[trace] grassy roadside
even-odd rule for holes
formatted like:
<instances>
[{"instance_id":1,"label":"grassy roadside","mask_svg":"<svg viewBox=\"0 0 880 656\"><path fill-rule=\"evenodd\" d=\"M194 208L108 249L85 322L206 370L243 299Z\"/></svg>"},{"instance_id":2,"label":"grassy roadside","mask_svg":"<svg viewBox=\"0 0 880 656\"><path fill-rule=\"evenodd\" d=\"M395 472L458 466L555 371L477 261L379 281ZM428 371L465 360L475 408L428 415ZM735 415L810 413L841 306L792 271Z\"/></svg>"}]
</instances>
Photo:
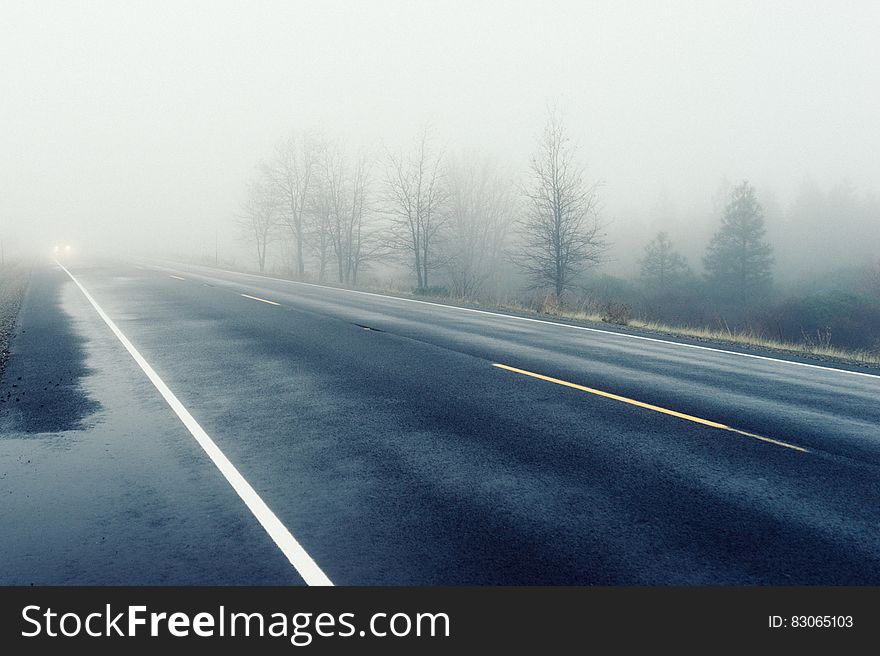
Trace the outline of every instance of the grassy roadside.
<instances>
[{"instance_id":1,"label":"grassy roadside","mask_svg":"<svg viewBox=\"0 0 880 656\"><path fill-rule=\"evenodd\" d=\"M17 316L30 276L30 268L22 263L8 263L0 266L0 379L2 377L9 351L9 343L12 336Z\"/></svg>"},{"instance_id":2,"label":"grassy roadside","mask_svg":"<svg viewBox=\"0 0 880 656\"><path fill-rule=\"evenodd\" d=\"M768 338L750 331L722 330L705 327L675 326L638 318L629 318L624 322L611 319L606 315L578 310L569 310L545 307L540 309L517 302L499 301L492 303L481 303L460 299L416 295L400 291L367 287L359 290L484 310L506 312L550 320L559 320L587 326L624 332L632 332L647 336L680 338L717 345L728 345L785 354L827 362L874 367L880 367L880 352L850 349L807 342L795 343Z\"/></svg>"},{"instance_id":3,"label":"grassy roadside","mask_svg":"<svg viewBox=\"0 0 880 656\"><path fill-rule=\"evenodd\" d=\"M417 295L398 290L393 290L371 287L358 287L359 290L490 311L506 312L551 320L559 320L587 326L624 332L634 332L648 336L679 338L721 345L729 345L769 351L828 362L880 367L880 352L850 349L808 342L794 343L768 338L750 331L724 330L701 327L667 325L659 322L637 318L627 318L624 322L611 319L606 315L579 310L569 310L544 307L540 309L514 301L500 300L493 303L483 303L455 298Z\"/></svg>"},{"instance_id":4,"label":"grassy roadside","mask_svg":"<svg viewBox=\"0 0 880 656\"><path fill-rule=\"evenodd\" d=\"M724 330L701 327L667 325L659 322L635 318L628 319L624 322L610 321L604 315L581 311L570 311L555 309L551 311L541 311L517 304L503 303L496 306L500 309L532 314L538 317L545 317L621 330L632 329L638 332L661 336L676 337L716 344L725 344L777 352L824 361L871 366L875 367L880 366L880 352L849 349L806 342L798 343L787 342L765 337L750 331Z\"/></svg>"},{"instance_id":5,"label":"grassy roadside","mask_svg":"<svg viewBox=\"0 0 880 656\"><path fill-rule=\"evenodd\" d=\"M567 310L545 305L540 308L509 300L500 300L493 303L486 303L440 296L418 295L399 289L369 285L352 288L332 283L320 283L327 287L362 291L475 309L504 312L549 320L559 320L593 327L660 337L680 338L717 345L730 345L748 349L768 351L827 362L874 367L880 367L880 352L849 349L807 342L795 343L768 338L750 331L722 330L705 327L675 326L638 318L628 318L624 321L609 320L608 316L581 310ZM278 274L264 274L235 267L226 266L221 268L257 275L265 275L284 278ZM189 263L215 268L202 262L193 261Z\"/></svg>"}]
</instances>

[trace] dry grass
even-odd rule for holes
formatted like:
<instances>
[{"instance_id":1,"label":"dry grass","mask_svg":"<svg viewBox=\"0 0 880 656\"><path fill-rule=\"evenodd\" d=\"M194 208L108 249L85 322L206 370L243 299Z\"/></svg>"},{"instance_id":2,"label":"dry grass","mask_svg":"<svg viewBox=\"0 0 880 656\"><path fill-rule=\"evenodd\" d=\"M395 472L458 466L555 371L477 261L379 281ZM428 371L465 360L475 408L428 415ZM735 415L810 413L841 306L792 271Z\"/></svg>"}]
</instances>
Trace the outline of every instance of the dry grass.
<instances>
[{"instance_id":1,"label":"dry grass","mask_svg":"<svg viewBox=\"0 0 880 656\"><path fill-rule=\"evenodd\" d=\"M880 365L880 353L841 348L809 341L794 343L768 338L750 331L730 331L705 328L683 327L672 327L650 321L634 320L629 324L637 328L667 334L689 337L701 340L731 343L786 352L794 354L808 355L820 358L860 364Z\"/></svg>"},{"instance_id":2,"label":"dry grass","mask_svg":"<svg viewBox=\"0 0 880 656\"><path fill-rule=\"evenodd\" d=\"M29 267L19 263L8 263L0 266L0 377L2 375L9 352L9 344L23 296L29 280Z\"/></svg>"},{"instance_id":3,"label":"dry grass","mask_svg":"<svg viewBox=\"0 0 880 656\"><path fill-rule=\"evenodd\" d=\"M587 308L572 311L558 310L548 313L545 306L538 309L517 303L498 304L502 309L596 324L626 325L637 330L677 337L685 337L701 341L731 344L763 349L848 363L880 366L880 353L863 350L847 349L824 344L819 340L807 339L799 343L786 342L770 338L748 331L714 329L706 327L672 326L654 321L635 318L628 319L625 323L621 321L609 321L609 311L602 312ZM615 318L615 312L611 311L611 318Z\"/></svg>"}]
</instances>

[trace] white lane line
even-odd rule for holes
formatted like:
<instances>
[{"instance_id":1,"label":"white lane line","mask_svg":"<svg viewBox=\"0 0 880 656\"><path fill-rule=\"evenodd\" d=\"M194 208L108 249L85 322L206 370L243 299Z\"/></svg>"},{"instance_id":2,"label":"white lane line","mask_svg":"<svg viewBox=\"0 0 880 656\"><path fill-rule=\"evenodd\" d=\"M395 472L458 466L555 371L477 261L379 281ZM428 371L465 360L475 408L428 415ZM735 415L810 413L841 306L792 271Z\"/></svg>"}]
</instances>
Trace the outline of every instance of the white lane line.
<instances>
[{"instance_id":1,"label":"white lane line","mask_svg":"<svg viewBox=\"0 0 880 656\"><path fill-rule=\"evenodd\" d=\"M333 586L330 580L231 462L162 380L155 371L109 317L72 273L56 261L59 267L64 270L144 372L172 409L223 475L306 583L311 586Z\"/></svg>"},{"instance_id":2,"label":"white lane line","mask_svg":"<svg viewBox=\"0 0 880 656\"><path fill-rule=\"evenodd\" d=\"M216 271L234 275L317 288L419 304L519 321L537 323L607 335L718 353L765 361L871 378L880 379L880 375L801 362L698 345L595 328L501 313L396 296L329 286L222 269L216 269ZM199 273L210 277L210 274Z\"/></svg>"},{"instance_id":3,"label":"white lane line","mask_svg":"<svg viewBox=\"0 0 880 656\"><path fill-rule=\"evenodd\" d=\"M183 281L185 281L185 278L175 275L171 274L173 275L168 276L171 278Z\"/></svg>"},{"instance_id":4,"label":"white lane line","mask_svg":"<svg viewBox=\"0 0 880 656\"><path fill-rule=\"evenodd\" d=\"M242 293L241 292L239 296L250 299L275 306L279 306L280 304L276 302L262 298Z\"/></svg>"}]
</instances>

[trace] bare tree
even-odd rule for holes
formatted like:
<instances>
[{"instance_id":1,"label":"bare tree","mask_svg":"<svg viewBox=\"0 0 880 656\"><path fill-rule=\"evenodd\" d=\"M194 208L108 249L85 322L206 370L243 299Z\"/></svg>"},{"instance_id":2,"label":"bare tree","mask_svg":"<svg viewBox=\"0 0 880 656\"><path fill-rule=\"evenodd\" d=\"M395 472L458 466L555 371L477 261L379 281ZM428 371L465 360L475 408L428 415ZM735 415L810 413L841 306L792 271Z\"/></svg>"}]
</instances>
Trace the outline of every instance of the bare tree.
<instances>
[{"instance_id":1,"label":"bare tree","mask_svg":"<svg viewBox=\"0 0 880 656\"><path fill-rule=\"evenodd\" d=\"M341 265L342 281L353 285L357 284L358 274L366 268L369 262L386 254L388 248L380 239L380 233L375 224L375 213L369 193L370 183L370 176L367 159L362 155L354 163L349 181L348 212L340 234L339 245L337 252Z\"/></svg>"},{"instance_id":2,"label":"bare tree","mask_svg":"<svg viewBox=\"0 0 880 656\"><path fill-rule=\"evenodd\" d=\"M335 202L334 198L336 183L332 175L332 165L329 164L332 150L326 143L322 143L316 153L314 161L315 168L311 184L312 192L309 197L305 215L305 229L310 247L318 259L318 282L324 282L331 253L331 225Z\"/></svg>"},{"instance_id":3,"label":"bare tree","mask_svg":"<svg viewBox=\"0 0 880 656\"><path fill-rule=\"evenodd\" d=\"M291 234L296 255L296 272L299 277L304 276L304 243L306 239L304 221L306 211L308 207L313 175L316 144L315 140L309 133L298 137L293 135L277 145L273 159L263 165L263 172L272 185L284 210L282 217Z\"/></svg>"},{"instance_id":4,"label":"bare tree","mask_svg":"<svg viewBox=\"0 0 880 656\"><path fill-rule=\"evenodd\" d=\"M448 271L454 295L464 298L476 297L497 273L505 245L508 239L513 212L513 203L509 189L487 160L458 160L447 168L448 194L447 219L443 233L443 261Z\"/></svg>"},{"instance_id":5,"label":"bare tree","mask_svg":"<svg viewBox=\"0 0 880 656\"><path fill-rule=\"evenodd\" d=\"M345 284L356 284L358 272L376 253L378 245L374 239L375 233L367 224L368 204L367 197L368 175L366 158L360 157L351 165L338 145L326 148L321 161L322 181L322 194L326 196L329 217L327 234L335 256L338 281Z\"/></svg>"},{"instance_id":6,"label":"bare tree","mask_svg":"<svg viewBox=\"0 0 880 656\"><path fill-rule=\"evenodd\" d=\"M514 260L531 279L531 289L550 288L560 303L565 291L574 286L577 276L591 266L598 264L607 248L598 214L597 184L589 184L585 182L583 169L576 163L574 149L562 123L555 113L551 113L537 151L530 161L530 182L522 189L526 205L524 217L519 221L520 244Z\"/></svg>"},{"instance_id":7,"label":"bare tree","mask_svg":"<svg viewBox=\"0 0 880 656\"><path fill-rule=\"evenodd\" d=\"M276 194L269 184L260 180L254 180L249 184L246 197L238 218L238 224L245 238L256 246L259 271L264 273L268 244L275 238L275 231L279 223L280 214Z\"/></svg>"},{"instance_id":8,"label":"bare tree","mask_svg":"<svg viewBox=\"0 0 880 656\"><path fill-rule=\"evenodd\" d=\"M385 179L385 211L390 219L390 246L404 254L411 263L415 272L418 289L429 287L429 272L438 267L439 261L435 261L435 248L438 235L445 218L443 211L446 193L443 183L441 166L442 156L431 149L428 131L425 128L413 153L408 157L389 154Z\"/></svg>"}]
</instances>

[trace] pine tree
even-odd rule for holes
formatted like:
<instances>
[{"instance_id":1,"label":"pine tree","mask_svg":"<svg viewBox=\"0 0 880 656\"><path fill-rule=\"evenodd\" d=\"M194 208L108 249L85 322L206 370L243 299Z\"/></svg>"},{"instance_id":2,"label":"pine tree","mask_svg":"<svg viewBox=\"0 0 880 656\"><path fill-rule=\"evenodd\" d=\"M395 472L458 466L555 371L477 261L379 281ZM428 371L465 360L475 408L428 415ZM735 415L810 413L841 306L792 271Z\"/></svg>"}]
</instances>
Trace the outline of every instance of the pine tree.
<instances>
[{"instance_id":1,"label":"pine tree","mask_svg":"<svg viewBox=\"0 0 880 656\"><path fill-rule=\"evenodd\" d=\"M731 191L730 199L725 208L720 227L711 240L703 261L709 282L720 295L745 303L748 299L765 294L772 284L772 270L773 258L771 245L766 241L763 211L752 186L746 181Z\"/></svg>"},{"instance_id":2,"label":"pine tree","mask_svg":"<svg viewBox=\"0 0 880 656\"><path fill-rule=\"evenodd\" d=\"M667 291L673 286L681 281L688 269L686 260L675 248L665 231L661 231L645 246L644 255L640 262L640 277L645 285L654 291L663 292Z\"/></svg>"}]
</instances>

